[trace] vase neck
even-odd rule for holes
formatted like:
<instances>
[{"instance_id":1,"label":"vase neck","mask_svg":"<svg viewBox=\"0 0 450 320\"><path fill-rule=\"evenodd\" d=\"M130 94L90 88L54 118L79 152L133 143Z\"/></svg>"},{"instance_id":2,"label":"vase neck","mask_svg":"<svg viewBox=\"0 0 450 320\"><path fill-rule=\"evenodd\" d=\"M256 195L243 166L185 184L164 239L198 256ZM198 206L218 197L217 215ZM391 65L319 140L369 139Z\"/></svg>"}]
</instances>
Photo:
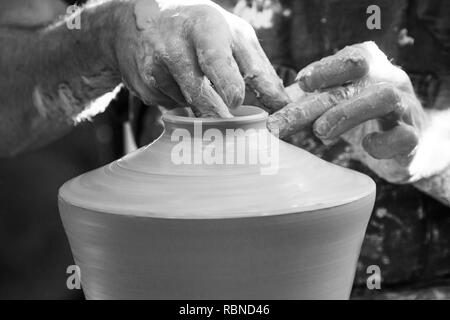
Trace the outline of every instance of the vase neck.
<instances>
[{"instance_id":1,"label":"vase neck","mask_svg":"<svg viewBox=\"0 0 450 320\"><path fill-rule=\"evenodd\" d=\"M192 135L200 134L203 136L209 130L218 130L224 134L225 134L230 130L247 130L251 129L258 130L266 130L266 124L268 116L267 112L259 108L250 106L242 106L232 111L234 117L226 119L208 118L198 118L180 115L180 111L170 111L163 115L163 120L165 127L165 133L170 135L176 130L185 129Z\"/></svg>"}]
</instances>

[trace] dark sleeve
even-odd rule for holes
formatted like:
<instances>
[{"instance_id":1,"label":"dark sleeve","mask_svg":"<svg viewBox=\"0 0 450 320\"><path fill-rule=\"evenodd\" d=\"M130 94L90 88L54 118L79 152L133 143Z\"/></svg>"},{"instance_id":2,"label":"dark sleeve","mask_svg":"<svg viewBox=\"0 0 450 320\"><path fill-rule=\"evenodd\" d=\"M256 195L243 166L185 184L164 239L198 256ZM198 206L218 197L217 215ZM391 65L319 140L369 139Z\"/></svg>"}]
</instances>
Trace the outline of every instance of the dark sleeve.
<instances>
[{"instance_id":1,"label":"dark sleeve","mask_svg":"<svg viewBox=\"0 0 450 320\"><path fill-rule=\"evenodd\" d=\"M417 0L416 11L418 21L420 21L427 31L444 50L448 53L450 52L450 1L446 0Z\"/></svg>"},{"instance_id":2,"label":"dark sleeve","mask_svg":"<svg viewBox=\"0 0 450 320\"><path fill-rule=\"evenodd\" d=\"M450 1L446 0L411 0L407 13L407 17L405 26L407 33L414 40L412 44L404 45L399 45L399 57L397 64L407 71L412 81L415 90L425 108L441 109L447 105L448 107L448 93L445 92L450 80Z\"/></svg>"}]
</instances>

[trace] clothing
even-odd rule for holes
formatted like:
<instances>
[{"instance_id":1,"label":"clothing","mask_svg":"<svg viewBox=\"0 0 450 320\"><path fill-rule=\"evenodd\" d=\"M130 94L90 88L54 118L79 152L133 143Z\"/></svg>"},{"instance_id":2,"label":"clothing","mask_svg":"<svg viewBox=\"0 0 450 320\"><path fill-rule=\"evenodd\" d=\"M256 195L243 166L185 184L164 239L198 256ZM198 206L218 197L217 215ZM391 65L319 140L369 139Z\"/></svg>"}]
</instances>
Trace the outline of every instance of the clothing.
<instances>
[{"instance_id":1,"label":"clothing","mask_svg":"<svg viewBox=\"0 0 450 320\"><path fill-rule=\"evenodd\" d=\"M105 113L96 117L94 122L86 122L73 129L71 133L57 141L41 149L23 154L10 159L0 159L0 299L77 299L83 296L80 290L67 290L66 281L69 276L66 272L67 268L74 263L67 239L59 215L57 204L58 189L64 182L85 172L109 163L122 155L122 121L115 112L118 107L113 106Z\"/></svg>"}]
</instances>

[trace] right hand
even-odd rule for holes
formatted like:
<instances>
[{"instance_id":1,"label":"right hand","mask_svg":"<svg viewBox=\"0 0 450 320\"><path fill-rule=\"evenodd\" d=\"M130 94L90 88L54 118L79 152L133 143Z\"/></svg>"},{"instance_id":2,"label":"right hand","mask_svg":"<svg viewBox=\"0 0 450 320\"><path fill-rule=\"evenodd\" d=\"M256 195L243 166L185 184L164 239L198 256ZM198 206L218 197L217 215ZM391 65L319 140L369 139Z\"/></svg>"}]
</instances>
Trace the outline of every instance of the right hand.
<instances>
[{"instance_id":1,"label":"right hand","mask_svg":"<svg viewBox=\"0 0 450 320\"><path fill-rule=\"evenodd\" d=\"M394 183L409 183L436 173L427 169L432 168L422 150L428 150L432 147L424 145L424 133L429 124L429 117L416 97L409 77L404 71L393 65L374 42L365 42L347 47L333 55L312 63L299 73L298 78L301 89L308 93L304 98L287 106L269 118L269 127L278 125L281 129L281 136L290 134L303 127L312 124L315 135L324 142L333 141L340 137L353 146L353 156L363 162L382 178Z\"/></svg>"},{"instance_id":2,"label":"right hand","mask_svg":"<svg viewBox=\"0 0 450 320\"><path fill-rule=\"evenodd\" d=\"M241 105L244 99L246 85L257 94L262 105L270 111L274 111L286 105L289 101L280 80L262 49L252 27L242 19L226 11L212 2L207 0L189 1L176 0L168 1L146 0L131 0L125 2L125 6L118 6L120 11L115 14L119 23L113 43L115 62L125 85L146 104L157 104L166 107L191 107L198 117L218 117L227 118L232 117L229 109Z\"/></svg>"}]
</instances>

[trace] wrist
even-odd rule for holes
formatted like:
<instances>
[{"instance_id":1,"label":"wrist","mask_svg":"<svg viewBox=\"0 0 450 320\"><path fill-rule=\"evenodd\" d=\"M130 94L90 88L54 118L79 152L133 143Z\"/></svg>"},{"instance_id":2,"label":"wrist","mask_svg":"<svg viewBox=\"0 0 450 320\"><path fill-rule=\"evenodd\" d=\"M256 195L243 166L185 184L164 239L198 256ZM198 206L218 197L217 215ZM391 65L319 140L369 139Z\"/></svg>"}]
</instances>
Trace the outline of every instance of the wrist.
<instances>
[{"instance_id":1,"label":"wrist","mask_svg":"<svg viewBox=\"0 0 450 320\"><path fill-rule=\"evenodd\" d=\"M450 167L450 110L443 111L433 111L426 113L427 118L427 122L421 133L418 145L415 151L414 157L409 167L411 173L419 179L423 178L427 178L440 173L446 170Z\"/></svg>"},{"instance_id":2,"label":"wrist","mask_svg":"<svg viewBox=\"0 0 450 320\"><path fill-rule=\"evenodd\" d=\"M81 32L80 36L86 39L90 39L89 48L97 48L100 61L108 68L119 75L119 64L117 60L117 38L124 34L129 35L124 30L132 17L132 6L133 0L121 1L110 0L101 2L98 4L88 5L83 8L80 14L81 22L81 31L85 28L85 32Z\"/></svg>"}]
</instances>

